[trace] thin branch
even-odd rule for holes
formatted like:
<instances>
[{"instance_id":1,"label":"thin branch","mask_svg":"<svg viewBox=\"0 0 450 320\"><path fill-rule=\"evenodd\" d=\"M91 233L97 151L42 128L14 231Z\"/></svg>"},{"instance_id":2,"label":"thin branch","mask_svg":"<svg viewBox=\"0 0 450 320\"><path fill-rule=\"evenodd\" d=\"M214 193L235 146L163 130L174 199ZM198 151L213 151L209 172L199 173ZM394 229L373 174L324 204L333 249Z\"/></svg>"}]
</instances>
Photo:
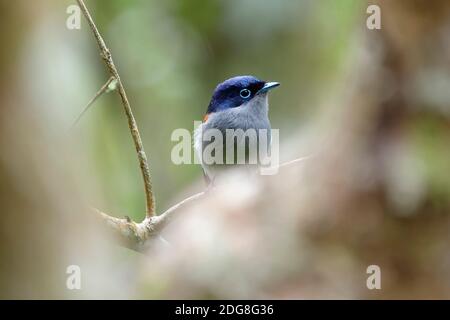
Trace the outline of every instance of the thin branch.
<instances>
[{"instance_id":1,"label":"thin branch","mask_svg":"<svg viewBox=\"0 0 450 320\"><path fill-rule=\"evenodd\" d=\"M314 156L311 155L309 156L307 156L299 158L285 162L278 166L278 168L282 168L303 162L306 160L310 159Z\"/></svg>"},{"instance_id":2,"label":"thin branch","mask_svg":"<svg viewBox=\"0 0 450 320\"><path fill-rule=\"evenodd\" d=\"M115 78L112 75L105 84L99 89L95 95L88 103L83 110L79 115L75 121L72 126L73 127L78 123L81 118L95 101L104 93L107 92L111 83Z\"/></svg>"},{"instance_id":3,"label":"thin branch","mask_svg":"<svg viewBox=\"0 0 450 320\"><path fill-rule=\"evenodd\" d=\"M112 56L94 22L83 0L77 0L81 10L86 18L91 29L97 41L100 51L101 56L108 68L110 73L117 81L118 90L128 121L128 125L133 139L139 162L142 175L143 176L146 199L146 218L154 216L155 210L155 203L153 195L152 187L147 157L145 152L143 146L139 131L133 114L123 85L118 72L113 61Z\"/></svg>"}]
</instances>

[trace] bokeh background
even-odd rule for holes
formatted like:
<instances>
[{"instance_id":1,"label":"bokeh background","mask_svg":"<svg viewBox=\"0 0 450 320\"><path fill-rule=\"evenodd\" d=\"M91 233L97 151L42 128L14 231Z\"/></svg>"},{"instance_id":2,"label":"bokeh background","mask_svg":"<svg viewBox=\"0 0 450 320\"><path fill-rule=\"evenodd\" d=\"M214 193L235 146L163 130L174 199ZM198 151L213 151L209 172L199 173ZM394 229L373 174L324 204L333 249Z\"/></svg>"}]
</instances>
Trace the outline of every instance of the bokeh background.
<instances>
[{"instance_id":1,"label":"bokeh background","mask_svg":"<svg viewBox=\"0 0 450 320\"><path fill-rule=\"evenodd\" d=\"M72 124L88 101L109 77L86 21L82 16L80 31L66 29L67 7L75 1L0 1L2 49L0 53L1 297L40 298L178 298L280 297L282 298L450 297L448 235L450 205L450 7L447 0L370 1L382 7L382 30L367 30L367 2L358 0L87 0L86 3L112 53L132 106L148 157L158 213L186 196L204 188L200 166L171 163L171 133L178 128L193 130L193 121L202 119L215 85L234 75L251 74L283 85L270 95L270 117L273 128L280 128L281 159L285 161L313 154L312 164L285 177L264 183L247 197L236 185L190 211L205 214L167 233L177 250L161 253L159 248L151 259L112 245L95 226L87 205L120 217L126 215L138 221L144 217L144 194L137 159L119 96L114 92L102 95L74 128ZM365 265L381 263L387 275L388 288L377 295L365 288ZM66 291L65 265L79 264L92 276L82 292ZM227 226L227 219L219 220L230 211L260 213L258 222L241 217L243 227L221 230L216 224ZM273 243L261 249L261 243L243 240L230 248L223 239L267 236L266 224L276 229L270 231ZM203 221L216 210L215 220L197 224L218 231L188 239L197 232L195 222ZM227 287L216 279L241 280L241 289ZM262 262L267 269L250 276ZM287 253L267 257L262 251ZM261 194L269 188L271 199ZM301 227L293 230L282 223Z\"/></svg>"}]
</instances>

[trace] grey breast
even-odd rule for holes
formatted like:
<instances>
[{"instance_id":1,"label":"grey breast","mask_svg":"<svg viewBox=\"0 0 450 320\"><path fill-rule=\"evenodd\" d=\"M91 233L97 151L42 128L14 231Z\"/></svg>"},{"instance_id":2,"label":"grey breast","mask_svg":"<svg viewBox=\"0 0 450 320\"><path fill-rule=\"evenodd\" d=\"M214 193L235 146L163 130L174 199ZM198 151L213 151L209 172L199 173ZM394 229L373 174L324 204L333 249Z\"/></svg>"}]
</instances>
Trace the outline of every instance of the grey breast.
<instances>
[{"instance_id":1,"label":"grey breast","mask_svg":"<svg viewBox=\"0 0 450 320\"><path fill-rule=\"evenodd\" d=\"M267 99L263 96L262 99L257 99L239 107L219 112L211 116L203 128L203 136L207 133L209 129L218 129L222 135L222 155L223 163L230 164L243 164L242 161L246 164L256 164L260 163L260 152L268 153L270 148L271 126L268 118ZM202 147L203 151L207 145L214 142L214 139L207 141L203 138ZM265 149L260 151L260 147Z\"/></svg>"}]
</instances>

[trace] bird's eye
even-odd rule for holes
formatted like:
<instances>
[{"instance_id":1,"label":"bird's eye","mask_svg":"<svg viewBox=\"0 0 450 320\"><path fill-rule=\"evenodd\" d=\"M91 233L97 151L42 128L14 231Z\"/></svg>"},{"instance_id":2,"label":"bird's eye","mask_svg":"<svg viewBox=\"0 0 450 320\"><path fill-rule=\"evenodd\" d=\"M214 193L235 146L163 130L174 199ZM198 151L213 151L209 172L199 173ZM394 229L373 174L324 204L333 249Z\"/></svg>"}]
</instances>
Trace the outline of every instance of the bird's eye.
<instances>
[{"instance_id":1,"label":"bird's eye","mask_svg":"<svg viewBox=\"0 0 450 320\"><path fill-rule=\"evenodd\" d=\"M240 92L240 96L245 99L249 98L251 94L251 91L248 89L242 89Z\"/></svg>"}]
</instances>

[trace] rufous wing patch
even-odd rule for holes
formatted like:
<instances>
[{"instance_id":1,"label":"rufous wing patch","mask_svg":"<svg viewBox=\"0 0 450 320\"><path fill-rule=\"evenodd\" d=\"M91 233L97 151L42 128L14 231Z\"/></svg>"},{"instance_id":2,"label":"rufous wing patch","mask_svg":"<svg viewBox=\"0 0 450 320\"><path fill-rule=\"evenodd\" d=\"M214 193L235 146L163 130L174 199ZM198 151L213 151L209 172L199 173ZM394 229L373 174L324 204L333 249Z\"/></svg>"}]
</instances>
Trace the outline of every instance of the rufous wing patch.
<instances>
[{"instance_id":1,"label":"rufous wing patch","mask_svg":"<svg viewBox=\"0 0 450 320\"><path fill-rule=\"evenodd\" d=\"M209 114L205 114L203 118L203 122L206 122L208 120Z\"/></svg>"}]
</instances>

